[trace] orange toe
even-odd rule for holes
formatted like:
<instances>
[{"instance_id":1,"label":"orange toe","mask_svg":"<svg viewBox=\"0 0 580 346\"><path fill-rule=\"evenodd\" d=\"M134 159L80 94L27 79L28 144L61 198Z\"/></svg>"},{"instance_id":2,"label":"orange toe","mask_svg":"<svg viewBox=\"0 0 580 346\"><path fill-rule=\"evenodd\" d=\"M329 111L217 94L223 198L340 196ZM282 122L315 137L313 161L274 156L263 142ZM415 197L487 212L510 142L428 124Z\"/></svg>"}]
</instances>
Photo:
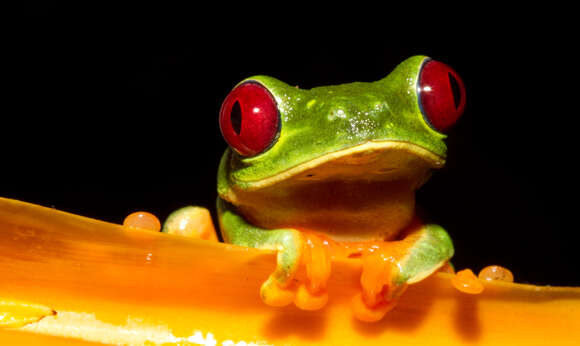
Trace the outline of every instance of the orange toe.
<instances>
[{"instance_id":1,"label":"orange toe","mask_svg":"<svg viewBox=\"0 0 580 346\"><path fill-rule=\"evenodd\" d=\"M303 256L303 263L305 264L306 270L308 288L310 292L315 293L321 292L326 290L326 285L331 273L331 259L329 253L329 246L319 237L313 234L305 233L305 250Z\"/></svg>"},{"instance_id":2,"label":"orange toe","mask_svg":"<svg viewBox=\"0 0 580 346\"><path fill-rule=\"evenodd\" d=\"M306 285L303 284L298 287L294 301L295 305L299 308L303 310L310 310L308 311L318 310L324 307L328 301L328 292L324 291L314 294L310 292Z\"/></svg>"},{"instance_id":3,"label":"orange toe","mask_svg":"<svg viewBox=\"0 0 580 346\"><path fill-rule=\"evenodd\" d=\"M278 285L272 277L269 277L262 285L260 291L261 297L265 304L275 307L281 307L286 306L290 304L294 301L296 294L295 290L288 288L283 288Z\"/></svg>"},{"instance_id":4,"label":"orange toe","mask_svg":"<svg viewBox=\"0 0 580 346\"><path fill-rule=\"evenodd\" d=\"M388 302L384 301L373 307L369 307L362 298L362 294L358 294L354 296L351 302L351 309L354 317L361 321L368 322L375 322L381 320L386 314L389 311L395 306L395 302Z\"/></svg>"},{"instance_id":5,"label":"orange toe","mask_svg":"<svg viewBox=\"0 0 580 346\"><path fill-rule=\"evenodd\" d=\"M507 268L496 265L491 265L484 268L479 272L478 277L480 279L490 281L496 281L514 282L514 278L512 272Z\"/></svg>"},{"instance_id":6,"label":"orange toe","mask_svg":"<svg viewBox=\"0 0 580 346\"><path fill-rule=\"evenodd\" d=\"M368 253L363 256L363 271L361 276L362 296L367 306L375 306L382 302L383 298L383 291L391 282L394 258L378 250L376 251Z\"/></svg>"},{"instance_id":7,"label":"orange toe","mask_svg":"<svg viewBox=\"0 0 580 346\"><path fill-rule=\"evenodd\" d=\"M482 284L475 275L470 269L463 269L465 270L458 271L454 277L450 280L455 288L462 292L470 294L480 294L484 290L484 286Z\"/></svg>"}]
</instances>

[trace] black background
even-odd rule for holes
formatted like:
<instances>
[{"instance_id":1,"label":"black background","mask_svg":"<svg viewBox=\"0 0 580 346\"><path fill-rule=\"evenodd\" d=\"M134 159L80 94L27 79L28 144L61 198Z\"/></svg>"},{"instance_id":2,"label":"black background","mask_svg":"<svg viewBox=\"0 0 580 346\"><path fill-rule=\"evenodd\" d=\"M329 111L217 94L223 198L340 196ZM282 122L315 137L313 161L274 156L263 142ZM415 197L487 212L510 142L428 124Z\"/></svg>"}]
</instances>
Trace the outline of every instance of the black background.
<instances>
[{"instance_id":1,"label":"black background","mask_svg":"<svg viewBox=\"0 0 580 346\"><path fill-rule=\"evenodd\" d=\"M580 286L578 270L577 175L577 68L573 34L562 17L541 13L525 16L518 11L487 14L472 10L426 22L405 13L377 13L371 8L334 15L323 11L277 9L264 14L223 4L217 8L198 8L192 3L186 6L166 5L159 7L130 6L54 5L30 6L14 16L4 47L4 98L2 116L0 196L14 198L120 224L129 212L146 209L163 218L180 206L191 204L209 206L214 212L216 171L220 156L226 146L219 133L217 114L222 100L239 80L255 74L267 74L302 88L341 83L379 80L410 55L425 54L449 64L465 79L468 100L465 114L448 136L448 162L418 193L418 202L432 220L446 227L456 244L455 266L478 270L489 264L500 264L513 270L517 281L543 284Z\"/></svg>"}]
</instances>

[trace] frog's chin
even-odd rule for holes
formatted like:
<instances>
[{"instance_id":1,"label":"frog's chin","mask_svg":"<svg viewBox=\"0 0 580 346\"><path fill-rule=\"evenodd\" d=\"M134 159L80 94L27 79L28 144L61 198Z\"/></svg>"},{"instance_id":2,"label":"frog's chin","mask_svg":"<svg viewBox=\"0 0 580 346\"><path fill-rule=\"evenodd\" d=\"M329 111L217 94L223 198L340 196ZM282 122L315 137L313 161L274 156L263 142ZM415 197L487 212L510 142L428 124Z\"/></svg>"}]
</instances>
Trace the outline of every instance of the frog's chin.
<instances>
[{"instance_id":1,"label":"frog's chin","mask_svg":"<svg viewBox=\"0 0 580 346\"><path fill-rule=\"evenodd\" d=\"M431 169L441 168L445 163L445 158L438 155L420 146L409 142L389 140L385 141L370 141L351 147L341 149L303 163L277 174L260 180L247 183L245 190L258 190L280 184L305 184L325 181L380 181L411 180L416 181L416 185L422 184L428 176Z\"/></svg>"}]
</instances>

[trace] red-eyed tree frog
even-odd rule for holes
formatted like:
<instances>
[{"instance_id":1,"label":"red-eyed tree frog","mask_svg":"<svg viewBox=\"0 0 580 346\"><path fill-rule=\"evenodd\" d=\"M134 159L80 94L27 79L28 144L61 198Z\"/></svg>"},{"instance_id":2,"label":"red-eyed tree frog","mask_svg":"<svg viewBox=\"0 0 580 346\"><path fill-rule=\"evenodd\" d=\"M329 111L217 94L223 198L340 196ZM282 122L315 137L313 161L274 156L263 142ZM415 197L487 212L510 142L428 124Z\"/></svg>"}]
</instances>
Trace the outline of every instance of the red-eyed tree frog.
<instances>
[{"instance_id":1,"label":"red-eyed tree frog","mask_svg":"<svg viewBox=\"0 0 580 346\"><path fill-rule=\"evenodd\" d=\"M362 260L361 293L352 299L353 312L357 318L367 321L379 320L392 308L407 285L420 281L445 265L455 252L447 231L435 224L424 224L415 215L415 191L429 178L431 171L444 165L446 156L445 133L461 115L465 106L465 87L459 75L447 65L424 56L414 56L402 62L386 77L375 82L358 82L333 86L318 87L307 90L288 85L272 77L256 76L240 81L225 98L219 114L220 129L229 146L222 157L218 173L218 217L223 240L237 245L277 250L277 267L261 286L260 294L265 303L274 306L294 304L301 309L322 309L328 298L326 282L331 272L332 260L340 257ZM298 274L304 267L305 275Z\"/></svg>"}]
</instances>

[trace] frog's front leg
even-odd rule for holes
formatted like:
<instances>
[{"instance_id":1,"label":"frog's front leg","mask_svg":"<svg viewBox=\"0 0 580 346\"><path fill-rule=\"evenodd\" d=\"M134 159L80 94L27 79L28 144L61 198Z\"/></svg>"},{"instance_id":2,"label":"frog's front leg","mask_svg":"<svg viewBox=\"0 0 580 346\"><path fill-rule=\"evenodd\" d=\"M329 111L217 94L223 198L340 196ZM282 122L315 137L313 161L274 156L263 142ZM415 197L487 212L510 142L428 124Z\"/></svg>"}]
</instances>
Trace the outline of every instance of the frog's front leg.
<instances>
[{"instance_id":1,"label":"frog's front leg","mask_svg":"<svg viewBox=\"0 0 580 346\"><path fill-rule=\"evenodd\" d=\"M319 279L314 285L307 288L304 283L296 284L294 278L306 254L308 258L313 256L308 245L313 239L294 229L264 229L251 225L241 216L237 213L235 207L218 197L218 216L223 237L226 242L238 245L266 249L277 250L277 265L275 270L261 286L260 293L262 300L267 304L273 306L284 306L293 302L299 307L305 309L319 309L326 303L327 296L325 290L319 287L325 287L325 282L321 283ZM321 266L314 267L306 263L308 276L322 276L309 274ZM328 256L323 253L323 262L327 262Z\"/></svg>"},{"instance_id":2,"label":"frog's front leg","mask_svg":"<svg viewBox=\"0 0 580 346\"><path fill-rule=\"evenodd\" d=\"M379 320L396 305L397 300L408 284L416 283L427 277L445 264L452 256L454 251L452 242L446 231L442 227L432 224L423 225L415 223L406 231L402 240L387 242L370 247L362 256L362 263L363 271L361 277L362 292L353 298L353 312L358 319L366 321L375 321Z\"/></svg>"}]
</instances>

